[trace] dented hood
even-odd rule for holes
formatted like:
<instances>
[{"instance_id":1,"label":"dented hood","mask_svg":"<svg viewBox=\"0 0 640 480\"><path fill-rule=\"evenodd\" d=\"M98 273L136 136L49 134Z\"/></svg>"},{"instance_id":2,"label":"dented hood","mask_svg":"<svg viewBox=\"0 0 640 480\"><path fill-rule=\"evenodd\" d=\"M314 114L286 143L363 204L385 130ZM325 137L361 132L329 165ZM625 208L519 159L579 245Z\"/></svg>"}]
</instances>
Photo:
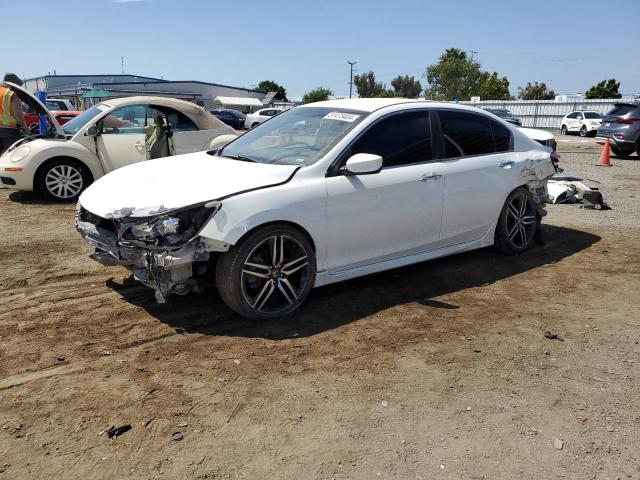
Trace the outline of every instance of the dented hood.
<instances>
[{"instance_id":1,"label":"dented hood","mask_svg":"<svg viewBox=\"0 0 640 480\"><path fill-rule=\"evenodd\" d=\"M274 165L246 162L209 155L205 152L199 152L136 163L116 170L101 178L84 191L79 200L80 205L90 212L105 218L124 215L135 217L142 217L225 197L249 190L283 183L289 180L298 167L291 165Z\"/></svg>"}]
</instances>

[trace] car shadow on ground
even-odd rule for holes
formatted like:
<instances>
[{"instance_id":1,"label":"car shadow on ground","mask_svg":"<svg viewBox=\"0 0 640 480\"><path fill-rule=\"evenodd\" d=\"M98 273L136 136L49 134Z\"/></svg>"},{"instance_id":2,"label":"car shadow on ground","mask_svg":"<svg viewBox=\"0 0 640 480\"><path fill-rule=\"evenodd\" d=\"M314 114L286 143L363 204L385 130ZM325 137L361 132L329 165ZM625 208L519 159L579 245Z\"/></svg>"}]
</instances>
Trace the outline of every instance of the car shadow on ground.
<instances>
[{"instance_id":1,"label":"car shadow on ground","mask_svg":"<svg viewBox=\"0 0 640 480\"><path fill-rule=\"evenodd\" d=\"M115 290L128 302L142 307L156 318L174 328L177 332L277 339L285 339L307 337L345 325L394 306L415 302L431 308L456 309L460 306L435 300L440 296L475 287L480 287L546 265L556 263L589 247L600 240L599 236L579 230L553 226L543 226L544 244L535 246L524 254L513 257L500 254L491 249L478 250L388 271L314 289L300 309L287 317L259 322L253 322L242 318L232 312L223 304L214 287L208 287L202 295L191 294L184 297L170 297L166 304L157 304L153 298L153 292L130 278L120 284L108 279L107 286Z\"/></svg>"},{"instance_id":2,"label":"car shadow on ground","mask_svg":"<svg viewBox=\"0 0 640 480\"><path fill-rule=\"evenodd\" d=\"M64 203L54 201L48 198L44 195L38 192L26 191L15 191L10 193L8 197L10 201L23 204L32 205L52 205L57 203L64 204Z\"/></svg>"}]
</instances>

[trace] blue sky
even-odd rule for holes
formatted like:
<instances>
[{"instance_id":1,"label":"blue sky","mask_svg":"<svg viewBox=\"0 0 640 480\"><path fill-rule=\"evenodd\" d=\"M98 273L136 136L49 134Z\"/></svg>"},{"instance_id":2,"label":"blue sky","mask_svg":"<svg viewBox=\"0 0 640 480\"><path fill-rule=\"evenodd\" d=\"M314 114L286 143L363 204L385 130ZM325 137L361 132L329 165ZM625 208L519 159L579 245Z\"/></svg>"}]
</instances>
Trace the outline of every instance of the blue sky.
<instances>
[{"instance_id":1,"label":"blue sky","mask_svg":"<svg viewBox=\"0 0 640 480\"><path fill-rule=\"evenodd\" d=\"M358 72L373 70L378 79L388 84L398 74L421 76L448 46L474 52L483 68L509 77L512 94L528 81L544 81L558 93L580 93L601 79L616 77L624 93L640 92L640 32L636 26L640 15L640 0L616 0L615 11L606 12L607 2L587 0L575 1L455 1L301 0L78 0L16 1L0 0L3 16L10 10L15 21L3 22L3 39L16 39L3 47L0 68L30 77L55 71L59 74L120 73L120 57L125 56L125 73L179 80L198 80L249 87L266 78L283 84L290 96L300 96L313 87L326 86L337 95L348 94L349 60L356 60ZM35 38L42 31L42 41Z\"/></svg>"}]
</instances>

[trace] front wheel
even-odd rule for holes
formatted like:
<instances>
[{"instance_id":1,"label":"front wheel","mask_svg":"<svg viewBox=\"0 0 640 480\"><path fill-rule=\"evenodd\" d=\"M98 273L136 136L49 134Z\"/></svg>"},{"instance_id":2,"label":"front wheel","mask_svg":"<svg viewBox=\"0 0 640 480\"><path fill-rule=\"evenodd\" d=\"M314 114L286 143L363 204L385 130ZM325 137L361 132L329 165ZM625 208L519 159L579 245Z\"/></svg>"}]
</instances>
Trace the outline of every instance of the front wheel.
<instances>
[{"instance_id":1,"label":"front wheel","mask_svg":"<svg viewBox=\"0 0 640 480\"><path fill-rule=\"evenodd\" d=\"M36 180L39 190L54 200L68 202L77 200L81 193L91 183L91 176L87 168L80 163L72 159L62 159L48 162L39 173Z\"/></svg>"},{"instance_id":2,"label":"front wheel","mask_svg":"<svg viewBox=\"0 0 640 480\"><path fill-rule=\"evenodd\" d=\"M283 316L292 312L303 303L314 283L316 271L315 256L312 245L307 237L298 230L288 225L273 225L258 230L220 257L216 266L216 285L223 300L231 309L244 317L257 320Z\"/></svg>"},{"instance_id":3,"label":"front wheel","mask_svg":"<svg viewBox=\"0 0 640 480\"><path fill-rule=\"evenodd\" d=\"M582 137L586 137L588 133L587 128L587 127L583 125L579 131L579 136Z\"/></svg>"},{"instance_id":4,"label":"front wheel","mask_svg":"<svg viewBox=\"0 0 640 480\"><path fill-rule=\"evenodd\" d=\"M500 214L495 234L495 246L504 253L511 255L521 253L529 248L533 240L538 227L538 218L535 201L531 193L525 187L520 187L511 193L507 199Z\"/></svg>"}]
</instances>

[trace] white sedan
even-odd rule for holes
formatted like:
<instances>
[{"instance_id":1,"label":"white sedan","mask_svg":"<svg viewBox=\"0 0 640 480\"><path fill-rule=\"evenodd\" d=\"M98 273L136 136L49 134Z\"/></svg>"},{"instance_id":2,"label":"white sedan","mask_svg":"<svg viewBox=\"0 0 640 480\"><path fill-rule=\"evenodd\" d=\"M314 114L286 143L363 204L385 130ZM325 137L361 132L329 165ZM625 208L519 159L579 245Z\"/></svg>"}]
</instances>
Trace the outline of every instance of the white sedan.
<instances>
[{"instance_id":1,"label":"white sedan","mask_svg":"<svg viewBox=\"0 0 640 480\"><path fill-rule=\"evenodd\" d=\"M246 115L245 122L245 128L250 129L255 127L284 111L284 109L279 107L275 107L269 108L262 109L252 113Z\"/></svg>"},{"instance_id":2,"label":"white sedan","mask_svg":"<svg viewBox=\"0 0 640 480\"><path fill-rule=\"evenodd\" d=\"M48 117L49 131L44 135L32 135L17 142L0 156L0 187L11 188L27 191L39 191L58 201L74 201L87 186L107 173L129 164L179 154L201 151L221 146L237 137L234 131L203 108L186 101L162 97L139 96L107 100L88 109L61 126L40 101L17 85L6 83L26 104Z\"/></svg>"},{"instance_id":3,"label":"white sedan","mask_svg":"<svg viewBox=\"0 0 640 480\"><path fill-rule=\"evenodd\" d=\"M300 306L312 288L384 270L496 244L504 253L521 253L530 247L545 211L546 182L555 173L555 153L491 114L460 105L395 99L353 99L314 103L289 110L217 150L132 165L109 174L87 189L79 199L76 228L95 249L92 258L106 265L124 265L131 269L134 278L154 289L158 302L171 294L183 294L200 289L206 276L213 277L222 298L229 307L245 317L260 319L288 314Z\"/></svg>"}]
</instances>

